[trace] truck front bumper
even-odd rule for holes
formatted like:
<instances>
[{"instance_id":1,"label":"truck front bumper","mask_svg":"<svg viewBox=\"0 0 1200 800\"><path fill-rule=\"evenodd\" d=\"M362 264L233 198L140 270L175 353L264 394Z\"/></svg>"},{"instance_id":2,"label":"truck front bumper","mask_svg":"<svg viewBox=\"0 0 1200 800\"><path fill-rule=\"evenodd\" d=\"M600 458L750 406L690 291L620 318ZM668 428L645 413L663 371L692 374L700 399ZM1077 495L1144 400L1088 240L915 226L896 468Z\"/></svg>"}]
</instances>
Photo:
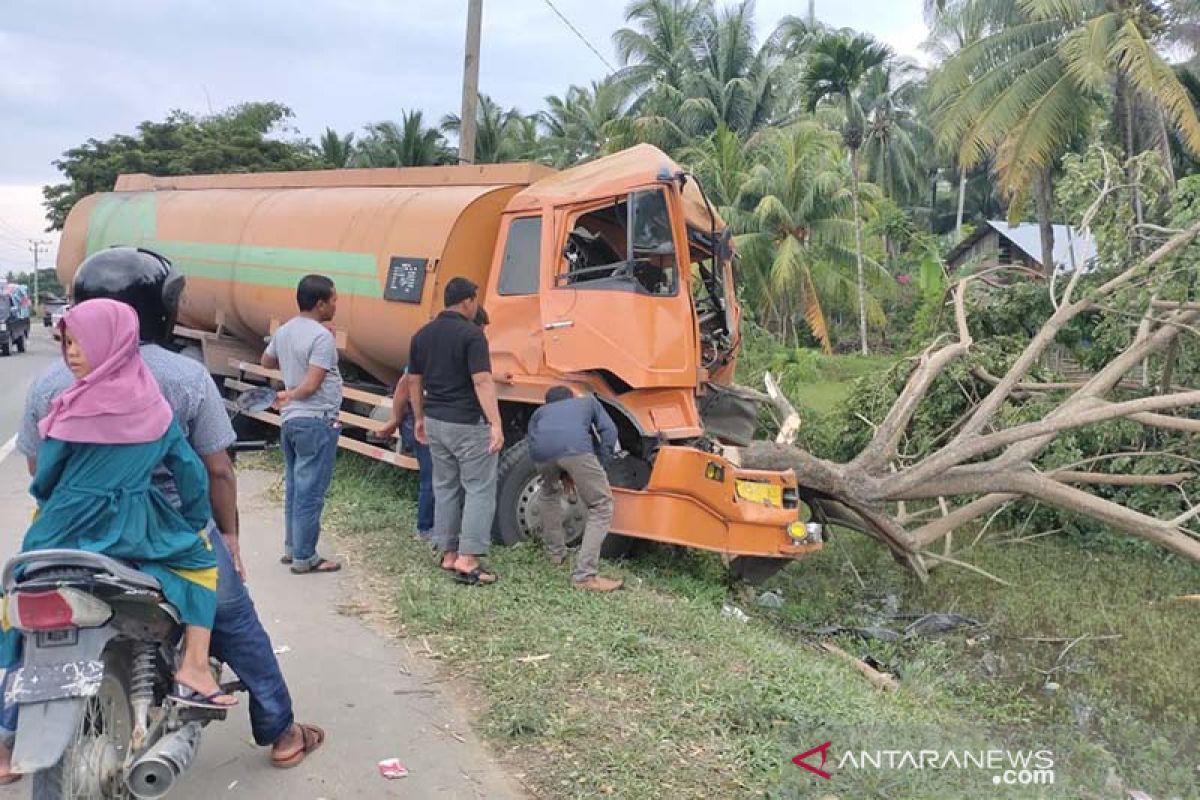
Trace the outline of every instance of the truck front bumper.
<instances>
[{"instance_id":1,"label":"truck front bumper","mask_svg":"<svg viewBox=\"0 0 1200 800\"><path fill-rule=\"evenodd\" d=\"M800 505L795 477L790 473L741 469L723 457L691 448L667 446L659 450L647 486L642 491L614 487L615 512L611 530L636 537L714 551L730 556L797 557L819 550L823 546L821 525L804 521L808 511Z\"/></svg>"}]
</instances>

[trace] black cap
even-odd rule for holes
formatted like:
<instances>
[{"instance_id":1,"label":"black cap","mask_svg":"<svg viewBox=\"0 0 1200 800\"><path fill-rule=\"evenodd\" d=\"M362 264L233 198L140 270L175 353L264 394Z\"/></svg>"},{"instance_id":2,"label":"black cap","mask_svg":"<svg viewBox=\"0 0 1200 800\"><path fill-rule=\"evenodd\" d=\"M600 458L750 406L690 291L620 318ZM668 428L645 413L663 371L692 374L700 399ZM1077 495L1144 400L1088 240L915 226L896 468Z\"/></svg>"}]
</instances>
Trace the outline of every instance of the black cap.
<instances>
[{"instance_id":1,"label":"black cap","mask_svg":"<svg viewBox=\"0 0 1200 800\"><path fill-rule=\"evenodd\" d=\"M459 304L466 300L477 297L478 286L468 279L461 277L453 277L446 285L444 291L444 306L448 308Z\"/></svg>"}]
</instances>

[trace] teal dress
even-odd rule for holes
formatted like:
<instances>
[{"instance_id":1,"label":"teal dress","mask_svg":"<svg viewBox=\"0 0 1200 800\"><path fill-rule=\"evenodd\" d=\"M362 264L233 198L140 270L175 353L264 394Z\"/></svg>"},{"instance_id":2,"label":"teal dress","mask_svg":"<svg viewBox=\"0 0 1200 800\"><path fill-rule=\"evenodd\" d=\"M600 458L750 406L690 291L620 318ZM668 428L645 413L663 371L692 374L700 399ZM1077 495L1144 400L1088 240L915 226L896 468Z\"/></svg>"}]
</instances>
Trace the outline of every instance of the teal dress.
<instances>
[{"instance_id":1,"label":"teal dress","mask_svg":"<svg viewBox=\"0 0 1200 800\"><path fill-rule=\"evenodd\" d=\"M184 623L211 628L216 610L216 559L205 532L211 515L205 466L186 439L175 421L160 440L143 444L113 445L81 444L48 439L41 445L31 492L39 504L38 512L23 541L22 551L62 548L90 551L125 560L157 579L167 600L177 608ZM152 473L161 464L171 472L182 504L177 509L152 482ZM8 629L6 617L0 651L0 666L11 666L15 661L20 637Z\"/></svg>"}]
</instances>

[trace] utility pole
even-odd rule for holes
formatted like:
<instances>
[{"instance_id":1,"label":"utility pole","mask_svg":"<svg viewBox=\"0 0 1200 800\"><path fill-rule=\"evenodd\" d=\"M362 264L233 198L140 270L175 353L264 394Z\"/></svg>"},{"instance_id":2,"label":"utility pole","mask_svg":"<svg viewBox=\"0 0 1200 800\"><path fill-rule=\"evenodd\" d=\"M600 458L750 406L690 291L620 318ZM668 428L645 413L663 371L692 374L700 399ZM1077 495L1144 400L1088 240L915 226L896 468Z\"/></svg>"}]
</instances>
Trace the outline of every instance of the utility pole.
<instances>
[{"instance_id":1,"label":"utility pole","mask_svg":"<svg viewBox=\"0 0 1200 800\"><path fill-rule=\"evenodd\" d=\"M46 240L38 240L30 239L30 250L33 255L33 304L34 312L36 313L39 301L39 256L44 252L48 252L51 242Z\"/></svg>"},{"instance_id":2,"label":"utility pole","mask_svg":"<svg viewBox=\"0 0 1200 800\"><path fill-rule=\"evenodd\" d=\"M474 164L477 115L479 65L481 34L482 0L468 0L468 15L463 76L463 84L459 139L459 163Z\"/></svg>"}]
</instances>

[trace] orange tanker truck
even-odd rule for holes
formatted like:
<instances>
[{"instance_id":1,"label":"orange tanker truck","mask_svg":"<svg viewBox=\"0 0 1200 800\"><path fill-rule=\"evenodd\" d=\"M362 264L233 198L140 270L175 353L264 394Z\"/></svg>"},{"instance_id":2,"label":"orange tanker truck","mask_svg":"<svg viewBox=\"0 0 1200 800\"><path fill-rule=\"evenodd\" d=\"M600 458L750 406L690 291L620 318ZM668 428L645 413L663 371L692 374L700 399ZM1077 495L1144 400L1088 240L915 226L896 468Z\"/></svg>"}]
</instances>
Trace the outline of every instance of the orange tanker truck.
<instances>
[{"instance_id":1,"label":"orange tanker truck","mask_svg":"<svg viewBox=\"0 0 1200 800\"><path fill-rule=\"evenodd\" d=\"M616 504L610 553L640 538L723 553L736 575L759 576L821 546L821 527L809 519L792 474L742 469L721 455L721 444L745 444L753 433L757 404L731 385L740 338L730 234L696 182L658 149L643 145L561 172L534 163L164 177L121 175L113 192L92 195L77 203L66 220L58 255L58 272L65 286L84 257L112 245L136 245L165 254L188 278L176 332L208 366L230 397L279 375L257 365L264 343L278 325L295 314L295 285L305 273L323 273L335 280L339 295L336 335L346 381L341 446L393 465L414 468L416 461L393 449L373 444L368 434L386 420L390 390L407 362L411 335L441 310L442 288L451 277L464 276L479 284L491 321L487 333L506 435L498 485L497 538L510 544L536 531L538 481L524 441L527 420L552 384L596 393L618 425L623 456L610 469ZM582 534L583 508L572 509L569 533ZM275 414L261 411L254 417L277 425Z\"/></svg>"}]
</instances>

